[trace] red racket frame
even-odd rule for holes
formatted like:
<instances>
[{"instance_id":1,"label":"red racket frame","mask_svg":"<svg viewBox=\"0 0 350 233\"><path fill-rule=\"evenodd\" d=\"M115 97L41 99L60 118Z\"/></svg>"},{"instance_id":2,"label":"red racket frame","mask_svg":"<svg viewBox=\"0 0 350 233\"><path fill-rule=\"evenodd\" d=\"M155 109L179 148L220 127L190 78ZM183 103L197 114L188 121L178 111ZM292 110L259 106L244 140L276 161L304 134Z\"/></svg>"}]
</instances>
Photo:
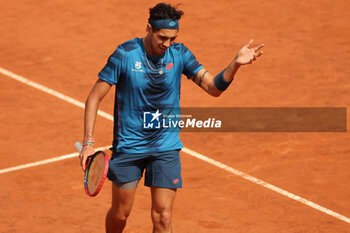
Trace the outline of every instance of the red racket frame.
<instances>
[{"instance_id":1,"label":"red racket frame","mask_svg":"<svg viewBox=\"0 0 350 233\"><path fill-rule=\"evenodd\" d=\"M97 195L100 191L106 178L109 166L109 160L107 155L102 151L99 151L94 154L95 155L89 156L89 157L86 164L84 180L84 189L87 195L91 197L93 197ZM88 172L91 165L93 161L98 153L102 153L104 157L105 161L105 165L103 175L97 188L95 192L91 194L88 189Z\"/></svg>"}]
</instances>

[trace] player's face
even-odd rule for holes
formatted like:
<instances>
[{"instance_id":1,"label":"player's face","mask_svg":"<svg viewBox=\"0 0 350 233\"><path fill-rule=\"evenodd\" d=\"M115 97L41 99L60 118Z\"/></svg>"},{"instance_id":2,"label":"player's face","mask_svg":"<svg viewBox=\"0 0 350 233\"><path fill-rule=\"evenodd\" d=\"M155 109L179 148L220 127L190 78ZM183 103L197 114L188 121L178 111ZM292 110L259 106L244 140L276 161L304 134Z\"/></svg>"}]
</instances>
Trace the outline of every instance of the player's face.
<instances>
[{"instance_id":1,"label":"player's face","mask_svg":"<svg viewBox=\"0 0 350 233\"><path fill-rule=\"evenodd\" d=\"M150 29L149 33L150 37L151 52L154 53L150 55L158 56L162 55L174 42L177 36L178 32L178 30L169 29L165 29L155 30Z\"/></svg>"}]
</instances>

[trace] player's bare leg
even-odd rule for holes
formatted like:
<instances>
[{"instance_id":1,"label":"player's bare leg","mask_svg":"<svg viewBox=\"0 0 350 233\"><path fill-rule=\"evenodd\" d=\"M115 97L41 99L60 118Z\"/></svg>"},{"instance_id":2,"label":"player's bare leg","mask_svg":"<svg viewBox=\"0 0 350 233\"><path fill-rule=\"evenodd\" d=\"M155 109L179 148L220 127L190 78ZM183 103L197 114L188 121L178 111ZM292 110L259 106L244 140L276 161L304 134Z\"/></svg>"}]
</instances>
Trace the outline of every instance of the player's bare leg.
<instances>
[{"instance_id":1,"label":"player's bare leg","mask_svg":"<svg viewBox=\"0 0 350 233\"><path fill-rule=\"evenodd\" d=\"M153 233L170 233L172 232L171 221L173 205L175 198L176 193L176 189L170 189L154 187L151 187L152 202L152 206L151 213L153 224Z\"/></svg>"},{"instance_id":2,"label":"player's bare leg","mask_svg":"<svg viewBox=\"0 0 350 233\"><path fill-rule=\"evenodd\" d=\"M127 219L130 214L132 208L137 187L130 188L124 189L126 188L120 188L113 184L112 187L112 205L107 214L106 219L106 233L121 233L125 227Z\"/></svg>"}]
</instances>

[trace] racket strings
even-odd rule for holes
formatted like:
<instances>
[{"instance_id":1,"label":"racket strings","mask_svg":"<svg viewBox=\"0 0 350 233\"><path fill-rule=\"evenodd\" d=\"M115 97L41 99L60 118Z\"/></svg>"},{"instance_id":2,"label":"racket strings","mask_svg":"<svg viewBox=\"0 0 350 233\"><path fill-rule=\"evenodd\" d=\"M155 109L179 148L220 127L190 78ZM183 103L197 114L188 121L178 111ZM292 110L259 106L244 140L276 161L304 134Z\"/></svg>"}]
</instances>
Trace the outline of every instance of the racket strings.
<instances>
[{"instance_id":1,"label":"racket strings","mask_svg":"<svg viewBox=\"0 0 350 233\"><path fill-rule=\"evenodd\" d=\"M93 194L98 189L102 179L105 168L105 158L103 154L102 153L98 153L93 159L93 160L90 165L88 173L87 184L89 193Z\"/></svg>"}]
</instances>

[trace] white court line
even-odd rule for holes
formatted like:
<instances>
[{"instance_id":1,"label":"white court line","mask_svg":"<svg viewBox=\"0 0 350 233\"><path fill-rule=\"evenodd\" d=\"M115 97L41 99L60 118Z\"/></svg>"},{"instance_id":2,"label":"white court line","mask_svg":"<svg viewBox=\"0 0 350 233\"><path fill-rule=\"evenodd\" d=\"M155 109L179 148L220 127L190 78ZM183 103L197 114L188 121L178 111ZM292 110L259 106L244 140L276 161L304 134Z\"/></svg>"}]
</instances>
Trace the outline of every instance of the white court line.
<instances>
[{"instance_id":1,"label":"white court line","mask_svg":"<svg viewBox=\"0 0 350 233\"><path fill-rule=\"evenodd\" d=\"M85 104L84 103L74 99L70 97L56 91L50 88L44 86L38 83L32 81L22 76L16 74L12 72L0 67L0 73L1 73L7 76L25 84L44 92L76 106L84 109L85 108ZM113 116L107 113L100 110L98 110L98 115L99 115L109 120L113 121Z\"/></svg>"},{"instance_id":2,"label":"white court line","mask_svg":"<svg viewBox=\"0 0 350 233\"><path fill-rule=\"evenodd\" d=\"M251 182L264 187L270 190L315 209L345 222L350 224L350 218L344 216L310 201L299 196L293 194L280 188L240 171L226 165L194 151L184 147L182 151L196 158L206 162L217 167L227 171L235 175L245 179ZM73 104L81 108L84 108L84 104L81 102L44 86L29 80L23 77L13 73L0 67L0 73L40 90L44 92L59 98L65 101ZM100 113L99 115L105 118L113 121L113 116L107 113L103 112L103 114ZM77 152L66 156L70 156L74 157L73 154L77 155ZM20 169L27 168L25 167L19 168ZM20 166L26 166L25 164Z\"/></svg>"},{"instance_id":3,"label":"white court line","mask_svg":"<svg viewBox=\"0 0 350 233\"><path fill-rule=\"evenodd\" d=\"M48 159L30 163L16 166L4 169L0 169L0 174L6 173L14 171L23 169L37 166L51 163L67 159L72 158L79 156L79 153L77 152L61 156ZM109 149L112 146L106 146L104 147L97 148L94 150L98 151L101 151Z\"/></svg>"},{"instance_id":4,"label":"white court line","mask_svg":"<svg viewBox=\"0 0 350 233\"><path fill-rule=\"evenodd\" d=\"M345 222L350 223L350 218L344 216L310 201L301 197L284 190L257 178L221 163L187 148L183 148L182 151L190 155L217 167L227 171L235 175L245 179L251 182L262 186L268 189L278 193L284 196L299 202L310 207L334 217Z\"/></svg>"}]
</instances>

